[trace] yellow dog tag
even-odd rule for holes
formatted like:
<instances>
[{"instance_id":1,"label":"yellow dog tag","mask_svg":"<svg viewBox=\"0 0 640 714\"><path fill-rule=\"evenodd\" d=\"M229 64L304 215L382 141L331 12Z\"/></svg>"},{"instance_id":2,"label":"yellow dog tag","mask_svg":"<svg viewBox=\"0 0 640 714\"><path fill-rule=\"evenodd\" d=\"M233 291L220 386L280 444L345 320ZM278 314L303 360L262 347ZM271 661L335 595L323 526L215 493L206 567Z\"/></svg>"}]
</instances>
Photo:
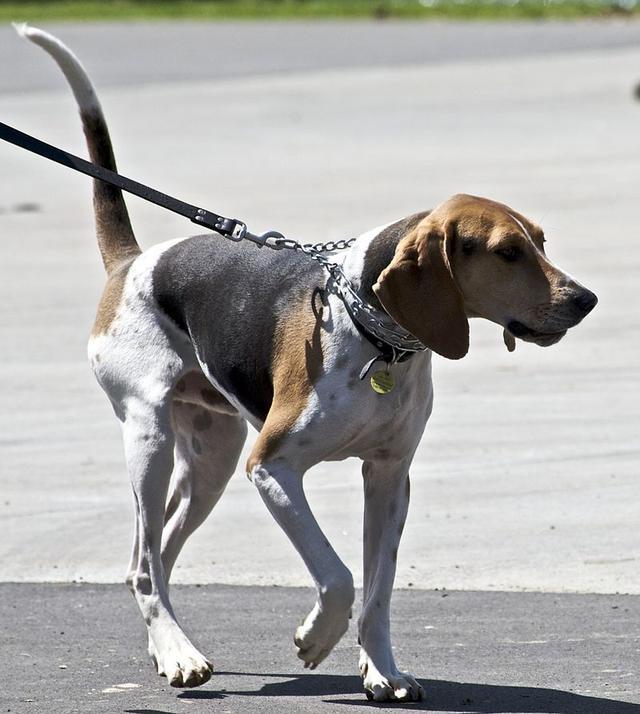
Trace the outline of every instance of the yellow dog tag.
<instances>
[{"instance_id":1,"label":"yellow dog tag","mask_svg":"<svg viewBox=\"0 0 640 714\"><path fill-rule=\"evenodd\" d=\"M392 391L395 385L395 380L392 374L387 371L380 370L375 372L370 379L371 386L374 391L379 394L386 394Z\"/></svg>"}]
</instances>

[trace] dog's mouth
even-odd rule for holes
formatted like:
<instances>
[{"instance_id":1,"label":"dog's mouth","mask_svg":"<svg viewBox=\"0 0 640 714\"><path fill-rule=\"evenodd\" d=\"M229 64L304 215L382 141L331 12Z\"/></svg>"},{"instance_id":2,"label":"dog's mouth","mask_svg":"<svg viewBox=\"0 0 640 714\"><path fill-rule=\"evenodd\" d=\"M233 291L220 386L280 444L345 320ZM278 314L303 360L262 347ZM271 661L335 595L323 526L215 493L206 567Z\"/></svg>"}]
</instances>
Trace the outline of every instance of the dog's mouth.
<instances>
[{"instance_id":1,"label":"dog's mouth","mask_svg":"<svg viewBox=\"0 0 640 714\"><path fill-rule=\"evenodd\" d=\"M516 320L508 321L506 328L510 334L524 341L531 342L543 347L552 345L558 342L566 334L567 330L553 331L544 332L533 329Z\"/></svg>"}]
</instances>

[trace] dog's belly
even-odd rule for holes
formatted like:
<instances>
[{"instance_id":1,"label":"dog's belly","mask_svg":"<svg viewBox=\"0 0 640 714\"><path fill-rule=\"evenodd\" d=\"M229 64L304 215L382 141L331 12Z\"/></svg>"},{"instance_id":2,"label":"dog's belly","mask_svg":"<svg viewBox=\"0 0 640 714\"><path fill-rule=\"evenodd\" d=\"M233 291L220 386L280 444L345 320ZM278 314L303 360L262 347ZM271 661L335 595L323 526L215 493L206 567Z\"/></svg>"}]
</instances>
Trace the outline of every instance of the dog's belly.
<instances>
[{"instance_id":1,"label":"dog's belly","mask_svg":"<svg viewBox=\"0 0 640 714\"><path fill-rule=\"evenodd\" d=\"M314 289L325 284L325 274L321 267L307 258L289 251L278 252L245 243L238 245L213 234L189 238L173 246L163 253L153 271L153 292L158 305L178 327L189 335L199 361L208 377L234 404L240 406L254 424L263 423L273 400L272 369L276 329L279 317L286 315L288 304L298 303L308 295L311 302Z\"/></svg>"}]
</instances>

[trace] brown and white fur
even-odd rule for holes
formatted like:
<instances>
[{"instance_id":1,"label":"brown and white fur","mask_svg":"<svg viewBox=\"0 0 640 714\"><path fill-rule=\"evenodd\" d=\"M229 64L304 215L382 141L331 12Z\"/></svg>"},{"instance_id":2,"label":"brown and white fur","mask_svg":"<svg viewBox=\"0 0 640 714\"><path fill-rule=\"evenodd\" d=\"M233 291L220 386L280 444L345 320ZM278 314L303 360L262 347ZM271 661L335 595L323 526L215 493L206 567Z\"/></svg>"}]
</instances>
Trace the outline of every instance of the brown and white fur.
<instances>
[{"instance_id":1,"label":"brown and white fur","mask_svg":"<svg viewBox=\"0 0 640 714\"><path fill-rule=\"evenodd\" d=\"M136 512L135 536L127 580L148 628L149 651L159 671L174 687L194 687L209 680L213 666L185 635L173 613L166 584L183 543L211 512L235 469L250 421L260 432L246 466L247 475L305 563L317 587L317 604L295 632L296 653L310 669L320 664L347 629L354 597L353 579L317 524L304 495L303 476L315 463L354 456L362 458L365 496L363 605L359 620L360 670L367 695L376 700L418 700L424 693L414 677L396 667L389 634L390 606L398 547L409 502L409 468L432 407L431 350L454 360L465 356L469 346L469 317L484 317L504 327L507 346L513 350L516 337L544 345L554 344L595 306L596 297L548 260L540 227L503 204L467 195L457 195L435 208L362 235L344 258L344 268L363 297L423 341L429 349L391 367L398 386L387 395L376 394L358 372L378 352L356 329L339 297L327 290L326 274L304 256L232 243L214 233L172 241L140 252L120 190L95 181L94 204L99 245L108 278L88 347L91 364L121 423ZM105 120L90 81L73 54L56 39L36 29L22 27L22 34L51 54L63 70L76 96L92 161L114 170L115 164Z\"/></svg>"}]
</instances>

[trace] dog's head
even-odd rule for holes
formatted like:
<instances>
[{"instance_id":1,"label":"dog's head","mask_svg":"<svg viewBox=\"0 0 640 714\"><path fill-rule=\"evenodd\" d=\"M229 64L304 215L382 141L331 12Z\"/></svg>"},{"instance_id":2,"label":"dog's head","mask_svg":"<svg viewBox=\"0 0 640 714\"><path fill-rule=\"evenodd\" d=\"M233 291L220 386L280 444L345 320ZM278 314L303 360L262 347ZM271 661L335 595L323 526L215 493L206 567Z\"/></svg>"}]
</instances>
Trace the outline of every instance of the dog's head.
<instances>
[{"instance_id":1,"label":"dog's head","mask_svg":"<svg viewBox=\"0 0 640 714\"><path fill-rule=\"evenodd\" d=\"M552 263L545 254L543 231L528 219L506 206L487 199L461 194L449 199L420 221L398 244L392 262L382 271L373 289L385 309L401 325L421 340L426 346L445 357L457 360L467 353L469 345L468 317L484 317L505 328L505 341L509 350L514 348L514 337L544 346L558 342L570 328L579 323L597 304L596 296Z\"/></svg>"}]
</instances>

